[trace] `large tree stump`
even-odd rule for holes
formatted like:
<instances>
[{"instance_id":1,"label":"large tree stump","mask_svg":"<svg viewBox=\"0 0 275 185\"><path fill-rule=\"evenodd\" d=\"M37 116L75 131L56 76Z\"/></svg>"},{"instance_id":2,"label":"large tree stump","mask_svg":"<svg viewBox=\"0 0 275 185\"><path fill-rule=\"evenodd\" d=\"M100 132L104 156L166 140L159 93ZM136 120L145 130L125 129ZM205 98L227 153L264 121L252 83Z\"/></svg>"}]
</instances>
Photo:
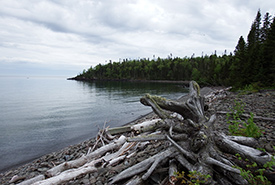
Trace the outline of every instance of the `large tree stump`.
<instances>
[{"instance_id":1,"label":"large tree stump","mask_svg":"<svg viewBox=\"0 0 275 185\"><path fill-rule=\"evenodd\" d=\"M238 137L230 137L214 131L213 126L215 124L216 116L212 115L209 119L205 116L204 107L204 98L200 94L200 86L194 81L190 81L190 93L182 102L170 100L158 96L154 96L147 94L139 101L146 106L150 106L157 115L162 119L161 123L154 127L155 130L161 130L161 134L156 137L148 136L148 139L152 138L155 140L159 139L161 140L165 139L171 143L171 146L164 151L123 171L112 179L111 184L117 183L123 179L129 178L136 175L141 175L141 179L145 182L162 161L167 160L174 160L173 164L176 162L181 164L182 168L188 171L195 171L201 174L212 176L205 184L238 184L243 185L248 183L240 174L240 170L233 167L234 163L224 157L222 152L235 154L237 153L255 162L260 166L271 160L271 155L248 146L244 146L247 142L250 146L254 139L242 137L238 139ZM184 119L180 119L177 117L172 117L170 112L174 112L181 115ZM143 138L133 138L127 140L129 141L142 141L146 140L144 136Z\"/></svg>"}]
</instances>

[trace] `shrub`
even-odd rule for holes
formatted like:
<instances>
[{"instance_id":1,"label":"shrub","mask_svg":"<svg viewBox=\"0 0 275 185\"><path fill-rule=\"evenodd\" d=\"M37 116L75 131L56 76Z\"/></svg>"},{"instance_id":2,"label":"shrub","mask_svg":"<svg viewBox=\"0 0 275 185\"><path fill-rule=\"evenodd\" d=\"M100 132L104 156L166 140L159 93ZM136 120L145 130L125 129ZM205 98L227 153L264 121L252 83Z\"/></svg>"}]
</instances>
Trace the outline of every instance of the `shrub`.
<instances>
[{"instance_id":1,"label":"shrub","mask_svg":"<svg viewBox=\"0 0 275 185\"><path fill-rule=\"evenodd\" d=\"M232 108L230 113L227 113L227 115L226 119L229 126L228 126L230 134L238 136L238 135L242 136L258 138L259 137L262 135L262 131L254 122L253 117L254 119L254 114L250 112L250 116L247 120L247 122L244 122L246 121L242 119L242 115L244 112L245 103L241 102L235 101L235 106Z\"/></svg>"}]
</instances>

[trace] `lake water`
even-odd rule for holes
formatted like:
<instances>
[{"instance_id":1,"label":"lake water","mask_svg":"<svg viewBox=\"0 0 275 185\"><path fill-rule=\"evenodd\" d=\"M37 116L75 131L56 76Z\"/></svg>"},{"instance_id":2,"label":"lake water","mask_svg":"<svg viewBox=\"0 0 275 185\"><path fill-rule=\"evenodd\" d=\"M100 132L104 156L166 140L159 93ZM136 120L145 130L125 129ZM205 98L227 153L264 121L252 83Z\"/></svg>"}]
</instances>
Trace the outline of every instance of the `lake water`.
<instances>
[{"instance_id":1,"label":"lake water","mask_svg":"<svg viewBox=\"0 0 275 185\"><path fill-rule=\"evenodd\" d=\"M143 106L138 100L146 93L163 96L168 98L175 99L187 93L187 90L177 84L118 82L83 82L67 80L64 78L50 77L0 77L0 171L8 170L8 168L22 164L46 154L80 142L95 137L99 129L103 127L104 122L113 127L120 126L136 119L152 111L150 107Z\"/></svg>"}]
</instances>

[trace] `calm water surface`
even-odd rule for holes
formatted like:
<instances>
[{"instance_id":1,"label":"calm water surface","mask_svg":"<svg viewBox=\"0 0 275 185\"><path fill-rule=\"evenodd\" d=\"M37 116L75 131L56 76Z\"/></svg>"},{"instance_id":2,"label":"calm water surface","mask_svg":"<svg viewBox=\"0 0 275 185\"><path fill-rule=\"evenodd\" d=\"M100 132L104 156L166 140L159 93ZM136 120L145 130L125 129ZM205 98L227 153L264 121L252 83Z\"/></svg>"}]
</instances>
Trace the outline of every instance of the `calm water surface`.
<instances>
[{"instance_id":1,"label":"calm water surface","mask_svg":"<svg viewBox=\"0 0 275 185\"><path fill-rule=\"evenodd\" d=\"M69 81L64 78L20 77L0 77L0 171L3 171L13 166L19 165L34 159L40 156L80 142L95 136L99 128L101 128L105 122L112 127L116 126L120 126L136 119L143 115L151 112L151 108L143 106L138 100L146 93L158 95L174 99L180 97L188 91L179 85L175 84L143 83L117 82L93 82L93 83L73 81Z\"/></svg>"}]
</instances>

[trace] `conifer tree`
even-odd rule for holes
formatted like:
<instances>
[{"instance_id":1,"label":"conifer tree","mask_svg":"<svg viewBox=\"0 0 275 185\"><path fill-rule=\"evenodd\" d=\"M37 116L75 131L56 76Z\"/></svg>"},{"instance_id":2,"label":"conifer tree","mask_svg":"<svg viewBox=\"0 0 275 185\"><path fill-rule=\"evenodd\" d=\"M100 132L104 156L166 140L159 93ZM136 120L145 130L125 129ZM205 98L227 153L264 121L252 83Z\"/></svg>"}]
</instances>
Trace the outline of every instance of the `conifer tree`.
<instances>
[{"instance_id":1,"label":"conifer tree","mask_svg":"<svg viewBox=\"0 0 275 185\"><path fill-rule=\"evenodd\" d=\"M267 37L263 47L264 49L263 63L264 73L264 77L263 81L265 84L270 86L271 85L275 86L275 17L274 17L269 30L267 34Z\"/></svg>"},{"instance_id":2,"label":"conifer tree","mask_svg":"<svg viewBox=\"0 0 275 185\"><path fill-rule=\"evenodd\" d=\"M264 17L263 27L261 29L261 34L260 41L262 44L265 40L266 42L268 31L269 33L271 22L271 14L270 16L268 12L267 12Z\"/></svg>"},{"instance_id":3,"label":"conifer tree","mask_svg":"<svg viewBox=\"0 0 275 185\"><path fill-rule=\"evenodd\" d=\"M248 57L244 67L244 73L247 75L245 80L244 85L250 84L254 82L256 82L260 80L259 78L258 71L261 65L260 62L260 39L261 31L260 27L261 23L261 14L259 9L256 16L256 17L251 27L251 29L248 35L247 40L247 51Z\"/></svg>"},{"instance_id":4,"label":"conifer tree","mask_svg":"<svg viewBox=\"0 0 275 185\"><path fill-rule=\"evenodd\" d=\"M247 49L245 41L242 35L239 39L238 43L234 51L235 55L235 60L234 60L232 65L231 66L231 76L230 74L231 82L236 84L234 85L239 87L243 84L246 83L247 75L246 67L247 55Z\"/></svg>"}]
</instances>

